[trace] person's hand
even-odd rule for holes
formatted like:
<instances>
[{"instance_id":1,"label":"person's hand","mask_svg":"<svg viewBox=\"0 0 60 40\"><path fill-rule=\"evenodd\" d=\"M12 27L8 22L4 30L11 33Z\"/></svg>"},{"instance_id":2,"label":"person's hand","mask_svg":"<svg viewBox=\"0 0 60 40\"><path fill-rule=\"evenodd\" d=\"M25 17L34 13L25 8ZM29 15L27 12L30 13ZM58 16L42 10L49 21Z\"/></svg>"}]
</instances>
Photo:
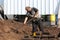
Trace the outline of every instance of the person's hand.
<instances>
[{"instance_id":1,"label":"person's hand","mask_svg":"<svg viewBox=\"0 0 60 40\"><path fill-rule=\"evenodd\" d=\"M37 16L33 16L36 18L37 18Z\"/></svg>"},{"instance_id":2,"label":"person's hand","mask_svg":"<svg viewBox=\"0 0 60 40\"><path fill-rule=\"evenodd\" d=\"M23 23L26 24L26 22Z\"/></svg>"},{"instance_id":3,"label":"person's hand","mask_svg":"<svg viewBox=\"0 0 60 40\"><path fill-rule=\"evenodd\" d=\"M25 25L28 19L28 17L26 17L24 21L24 23Z\"/></svg>"}]
</instances>

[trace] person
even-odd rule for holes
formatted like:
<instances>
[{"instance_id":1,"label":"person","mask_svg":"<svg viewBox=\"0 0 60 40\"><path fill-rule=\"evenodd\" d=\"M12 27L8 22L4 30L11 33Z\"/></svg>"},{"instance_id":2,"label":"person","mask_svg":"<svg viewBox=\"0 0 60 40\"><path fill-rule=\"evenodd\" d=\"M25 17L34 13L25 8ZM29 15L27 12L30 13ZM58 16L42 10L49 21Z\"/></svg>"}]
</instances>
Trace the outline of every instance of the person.
<instances>
[{"instance_id":1,"label":"person","mask_svg":"<svg viewBox=\"0 0 60 40\"><path fill-rule=\"evenodd\" d=\"M1 17L0 17L2 20L7 19L8 19L6 15L4 15L4 11L1 5L0 6L0 13Z\"/></svg>"},{"instance_id":2,"label":"person","mask_svg":"<svg viewBox=\"0 0 60 40\"><path fill-rule=\"evenodd\" d=\"M24 24L26 24L29 17L34 18L32 21L32 35L35 36L36 36L37 26L41 32L42 34L43 32L43 27L40 25L42 25L40 19L38 11L38 9L34 7L32 8L28 6L29 7L25 7L26 12L27 10L25 21L24 19Z\"/></svg>"}]
</instances>

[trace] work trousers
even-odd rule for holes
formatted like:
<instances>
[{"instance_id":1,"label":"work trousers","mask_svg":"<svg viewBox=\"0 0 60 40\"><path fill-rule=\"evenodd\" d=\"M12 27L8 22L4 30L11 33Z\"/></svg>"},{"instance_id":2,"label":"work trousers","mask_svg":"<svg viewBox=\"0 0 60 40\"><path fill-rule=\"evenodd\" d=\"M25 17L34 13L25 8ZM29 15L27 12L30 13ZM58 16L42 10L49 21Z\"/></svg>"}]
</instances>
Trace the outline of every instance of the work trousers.
<instances>
[{"instance_id":1,"label":"work trousers","mask_svg":"<svg viewBox=\"0 0 60 40\"><path fill-rule=\"evenodd\" d=\"M41 19L36 19L38 20L32 20L32 33L33 33L37 31L37 27L38 27L40 31L44 32L42 23Z\"/></svg>"}]
</instances>

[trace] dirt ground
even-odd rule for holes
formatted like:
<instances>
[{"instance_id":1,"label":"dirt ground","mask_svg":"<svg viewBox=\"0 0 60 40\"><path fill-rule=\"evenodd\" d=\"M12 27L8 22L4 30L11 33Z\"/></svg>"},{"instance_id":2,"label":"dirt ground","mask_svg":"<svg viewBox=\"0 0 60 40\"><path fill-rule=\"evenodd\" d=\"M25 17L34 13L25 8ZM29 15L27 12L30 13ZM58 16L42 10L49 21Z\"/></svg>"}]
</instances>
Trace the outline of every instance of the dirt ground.
<instances>
[{"instance_id":1,"label":"dirt ground","mask_svg":"<svg viewBox=\"0 0 60 40\"><path fill-rule=\"evenodd\" d=\"M28 27L28 26L18 22L11 20L3 20L5 21L0 20L0 40L21 40L25 34L30 34L31 31L31 27Z\"/></svg>"},{"instance_id":2,"label":"dirt ground","mask_svg":"<svg viewBox=\"0 0 60 40\"><path fill-rule=\"evenodd\" d=\"M5 21L1 20L0 21L0 40L22 40L23 37L24 39L24 35L30 35L32 31L32 27L28 25L25 25L22 23L11 20L3 20ZM60 31L60 29L59 29L55 27L54 28L52 27L47 27L49 28L45 28L44 31L47 32L48 32L53 35L58 35ZM49 30L48 31L48 29L49 29Z\"/></svg>"}]
</instances>

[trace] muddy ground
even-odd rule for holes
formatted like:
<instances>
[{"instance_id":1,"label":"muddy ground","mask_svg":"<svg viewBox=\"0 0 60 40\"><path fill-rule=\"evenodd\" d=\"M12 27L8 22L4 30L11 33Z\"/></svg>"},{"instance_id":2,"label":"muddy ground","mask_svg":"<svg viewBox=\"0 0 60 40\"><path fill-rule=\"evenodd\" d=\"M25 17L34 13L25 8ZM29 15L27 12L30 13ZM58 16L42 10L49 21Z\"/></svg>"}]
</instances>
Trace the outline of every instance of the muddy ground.
<instances>
[{"instance_id":1,"label":"muddy ground","mask_svg":"<svg viewBox=\"0 0 60 40\"><path fill-rule=\"evenodd\" d=\"M26 24L25 26L23 23L17 22L13 20L3 20L5 21L1 20L0 21L0 40L22 40L24 37L24 35L31 35L32 30L31 32L32 28L31 26ZM60 29L55 27L47 27L49 28L44 28L44 31L47 32L48 32L53 35L58 35L60 31Z\"/></svg>"}]
</instances>

